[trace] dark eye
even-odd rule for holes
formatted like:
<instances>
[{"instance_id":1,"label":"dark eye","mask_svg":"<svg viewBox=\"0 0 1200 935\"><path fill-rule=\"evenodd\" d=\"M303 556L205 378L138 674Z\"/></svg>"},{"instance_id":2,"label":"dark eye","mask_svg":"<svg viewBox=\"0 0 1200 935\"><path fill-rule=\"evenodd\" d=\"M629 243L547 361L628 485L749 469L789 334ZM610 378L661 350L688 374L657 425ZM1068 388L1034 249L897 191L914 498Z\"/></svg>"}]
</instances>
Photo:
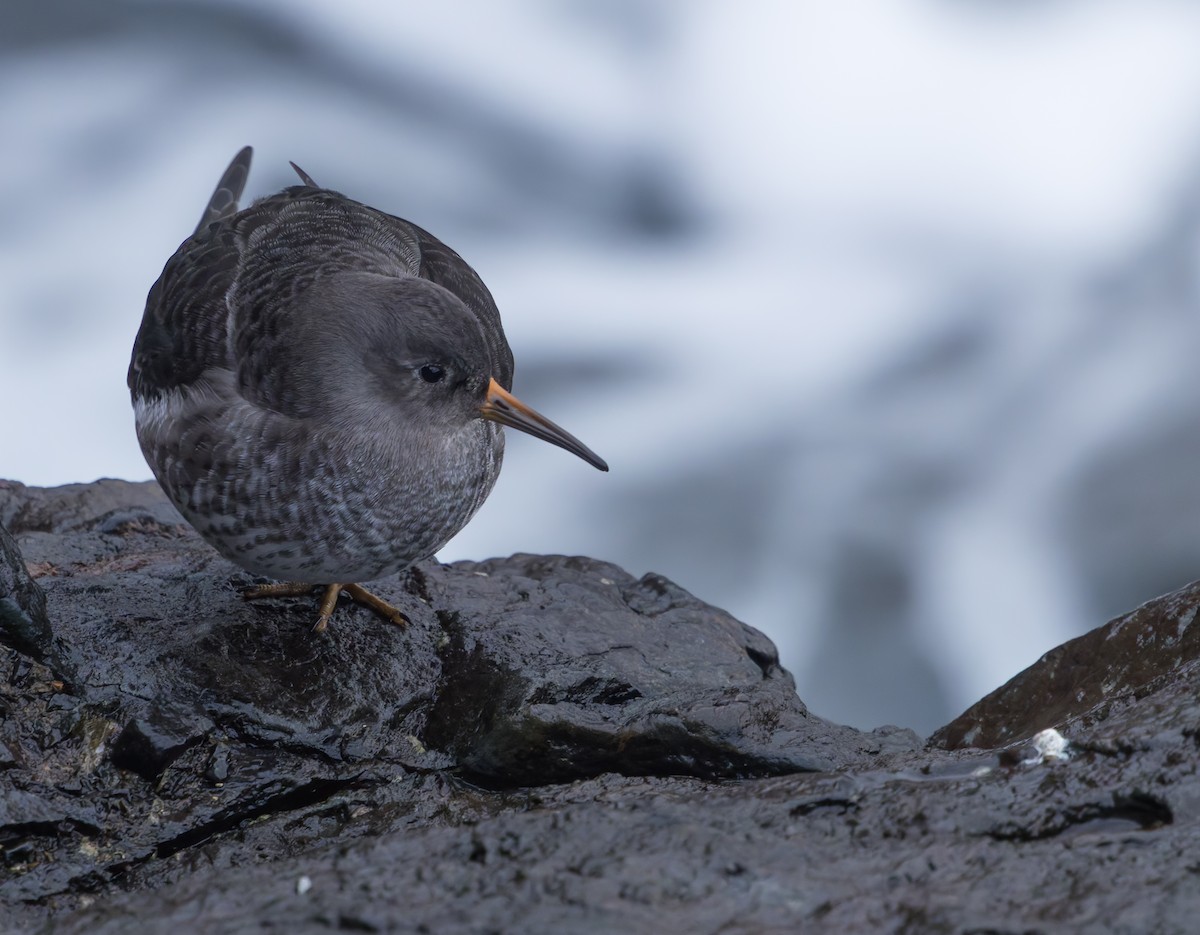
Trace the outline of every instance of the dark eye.
<instances>
[{"instance_id":1,"label":"dark eye","mask_svg":"<svg viewBox=\"0 0 1200 935\"><path fill-rule=\"evenodd\" d=\"M423 381L431 384L440 382L445 378L446 372L443 367L435 364L426 364L419 368L418 374Z\"/></svg>"}]
</instances>

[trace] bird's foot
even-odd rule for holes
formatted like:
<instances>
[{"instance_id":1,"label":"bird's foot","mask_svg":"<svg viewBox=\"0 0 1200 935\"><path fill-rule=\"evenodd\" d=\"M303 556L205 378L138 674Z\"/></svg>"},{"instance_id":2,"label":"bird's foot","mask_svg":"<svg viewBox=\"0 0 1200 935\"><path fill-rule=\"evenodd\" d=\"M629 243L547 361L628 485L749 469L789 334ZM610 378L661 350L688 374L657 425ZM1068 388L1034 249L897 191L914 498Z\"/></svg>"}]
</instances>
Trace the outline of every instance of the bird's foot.
<instances>
[{"instance_id":1,"label":"bird's foot","mask_svg":"<svg viewBox=\"0 0 1200 935\"><path fill-rule=\"evenodd\" d=\"M313 631L320 633L325 631L334 612L339 594L344 591L352 600L372 610L390 622L399 625L406 625L409 621L399 609L357 584L351 583L335 583L324 587L324 592L318 608L318 618ZM255 586L242 592L242 596L248 600L263 598L303 596L312 593L316 586L311 584L290 582Z\"/></svg>"},{"instance_id":2,"label":"bird's foot","mask_svg":"<svg viewBox=\"0 0 1200 935\"><path fill-rule=\"evenodd\" d=\"M354 601L374 611L385 619L394 624L403 626L409 623L407 617L396 607L356 583L340 584L341 589Z\"/></svg>"}]
</instances>

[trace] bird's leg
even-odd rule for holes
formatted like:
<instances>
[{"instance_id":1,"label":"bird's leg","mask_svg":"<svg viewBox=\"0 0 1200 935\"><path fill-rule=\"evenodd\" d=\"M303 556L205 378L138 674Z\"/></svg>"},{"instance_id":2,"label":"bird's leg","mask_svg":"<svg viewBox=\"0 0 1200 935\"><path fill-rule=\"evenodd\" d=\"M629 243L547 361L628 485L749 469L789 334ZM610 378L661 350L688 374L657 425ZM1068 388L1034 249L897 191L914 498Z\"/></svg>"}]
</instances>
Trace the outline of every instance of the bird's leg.
<instances>
[{"instance_id":1,"label":"bird's leg","mask_svg":"<svg viewBox=\"0 0 1200 935\"><path fill-rule=\"evenodd\" d=\"M350 583L335 583L324 587L314 631L319 633L325 631L334 612L339 594L343 591L354 601L372 610L390 622L399 625L407 624L408 620L400 610L358 584ZM309 595L317 585L289 582L255 586L242 592L242 596L248 600L273 597L292 597Z\"/></svg>"},{"instance_id":2,"label":"bird's leg","mask_svg":"<svg viewBox=\"0 0 1200 935\"><path fill-rule=\"evenodd\" d=\"M326 587L318 609L318 618L313 630L317 633L324 633L335 609L337 600L342 586L336 583Z\"/></svg>"}]
</instances>

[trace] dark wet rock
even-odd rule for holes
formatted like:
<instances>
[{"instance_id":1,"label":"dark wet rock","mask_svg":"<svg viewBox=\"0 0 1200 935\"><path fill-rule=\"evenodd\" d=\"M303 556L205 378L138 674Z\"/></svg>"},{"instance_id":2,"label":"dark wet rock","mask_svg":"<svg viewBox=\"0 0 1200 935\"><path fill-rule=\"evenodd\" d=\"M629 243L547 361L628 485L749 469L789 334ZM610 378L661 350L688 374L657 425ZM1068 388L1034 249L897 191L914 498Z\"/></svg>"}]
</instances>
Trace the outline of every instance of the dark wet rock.
<instances>
[{"instance_id":1,"label":"dark wet rock","mask_svg":"<svg viewBox=\"0 0 1200 935\"><path fill-rule=\"evenodd\" d=\"M521 785L561 781L613 771L629 774L677 774L730 778L832 768L862 757L862 734L812 718L797 697L791 676L781 668L775 648L761 633L704 604L660 575L635 579L617 567L587 559L520 555L507 559L422 570L422 593L439 611L446 643L440 655L444 676L424 732L426 742L452 753L466 776L487 785Z\"/></svg>"},{"instance_id":2,"label":"dark wet rock","mask_svg":"<svg viewBox=\"0 0 1200 935\"><path fill-rule=\"evenodd\" d=\"M204 741L214 726L206 719L186 710L174 710L168 707L153 704L145 715L133 718L127 723L113 741L110 754L111 761L117 768L131 771L150 781L156 780L186 750Z\"/></svg>"},{"instance_id":3,"label":"dark wet rock","mask_svg":"<svg viewBox=\"0 0 1200 935\"><path fill-rule=\"evenodd\" d=\"M169 527L181 525L184 521L156 484L138 483L112 479L103 479L90 484L72 484L48 488L27 486L18 482L0 479L0 523L13 534L38 532L59 533L91 529L103 532L115 532L124 524L142 524Z\"/></svg>"},{"instance_id":4,"label":"dark wet rock","mask_svg":"<svg viewBox=\"0 0 1200 935\"><path fill-rule=\"evenodd\" d=\"M46 614L45 594L32 579L23 563L17 544L9 532L0 524L0 639L29 656L43 662L52 647L52 634Z\"/></svg>"},{"instance_id":5,"label":"dark wet rock","mask_svg":"<svg viewBox=\"0 0 1200 935\"><path fill-rule=\"evenodd\" d=\"M980 701L932 736L930 743L950 749L966 747L993 748L1029 738L1042 728L1101 717L1112 708L1127 705L1154 691L1156 687L1181 680L1183 669L1192 670L1200 657L1200 625L1195 624L1200 601L1200 581L1144 605L1046 653L1040 660Z\"/></svg>"},{"instance_id":6,"label":"dark wet rock","mask_svg":"<svg viewBox=\"0 0 1200 935\"><path fill-rule=\"evenodd\" d=\"M810 717L765 637L655 575L637 580L614 566L586 559L521 555L479 564L425 565L403 580L381 581L378 591L404 609L412 625L389 628L360 608L345 605L324 637L310 633L315 604L310 598L245 603L237 591L251 579L219 557L165 509L150 485L101 484L34 492L23 506L14 488L3 511L13 516L26 558L50 594L51 613L87 700L126 723L113 749L118 763L150 777L203 736L232 734L244 742L279 747L335 764L383 763L408 768L457 768L476 782L496 787L573 779L606 771L739 777L839 766L864 755L863 734Z\"/></svg>"},{"instance_id":7,"label":"dark wet rock","mask_svg":"<svg viewBox=\"0 0 1200 935\"><path fill-rule=\"evenodd\" d=\"M16 540L4 525L0 522L0 646L9 646L26 659L34 660L47 666L68 686L74 681L74 670L60 641L55 639L48 617L44 592L31 575L24 562ZM2 750L0 750L0 768L2 768Z\"/></svg>"},{"instance_id":8,"label":"dark wet rock","mask_svg":"<svg viewBox=\"0 0 1200 935\"><path fill-rule=\"evenodd\" d=\"M886 727L867 734L827 723L806 710L767 639L656 574L637 578L597 560L530 555L445 566L432 563L377 587L413 621L403 629L342 604L327 635L313 635L314 602L290 598L249 605L236 592L250 579L202 545L149 485L102 484L49 490L0 485L0 508L46 601L34 643L20 646L4 632L0 680L0 914L12 929L71 933L276 930L613 932L904 931L1185 931L1200 904L1196 875L1200 714L1192 622L1200 585L1154 603L1054 653L938 735L941 744L985 743L993 749L921 747L912 731ZM67 686L36 647L53 645L75 676Z\"/></svg>"}]
</instances>

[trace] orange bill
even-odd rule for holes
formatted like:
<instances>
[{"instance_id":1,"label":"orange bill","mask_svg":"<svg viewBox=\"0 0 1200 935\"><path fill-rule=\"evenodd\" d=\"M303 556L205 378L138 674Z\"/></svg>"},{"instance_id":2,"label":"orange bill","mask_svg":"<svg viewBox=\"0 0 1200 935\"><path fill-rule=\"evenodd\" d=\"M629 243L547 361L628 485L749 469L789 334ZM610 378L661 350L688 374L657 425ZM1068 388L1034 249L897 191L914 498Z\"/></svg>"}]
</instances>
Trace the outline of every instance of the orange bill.
<instances>
[{"instance_id":1,"label":"orange bill","mask_svg":"<svg viewBox=\"0 0 1200 935\"><path fill-rule=\"evenodd\" d=\"M571 434L520 401L507 391L493 378L490 382L484 404L480 408L481 414L485 418L519 430L571 452L601 471L608 471L607 463Z\"/></svg>"}]
</instances>

